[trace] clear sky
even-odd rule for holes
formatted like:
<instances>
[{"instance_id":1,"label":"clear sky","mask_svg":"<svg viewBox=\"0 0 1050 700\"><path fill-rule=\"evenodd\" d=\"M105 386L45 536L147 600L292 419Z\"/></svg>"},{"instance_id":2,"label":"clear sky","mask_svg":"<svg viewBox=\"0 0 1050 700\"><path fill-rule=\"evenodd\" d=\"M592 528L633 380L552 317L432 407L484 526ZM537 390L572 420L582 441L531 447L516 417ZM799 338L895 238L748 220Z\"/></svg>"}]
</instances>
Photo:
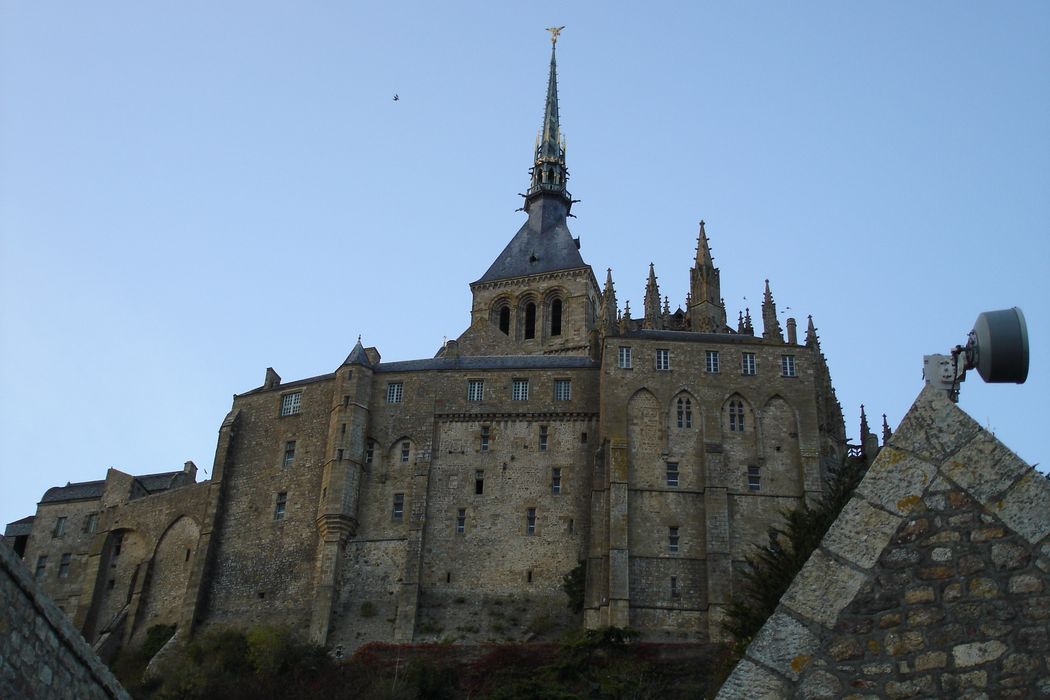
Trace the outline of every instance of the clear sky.
<instances>
[{"instance_id":1,"label":"clear sky","mask_svg":"<svg viewBox=\"0 0 1050 700\"><path fill-rule=\"evenodd\" d=\"M190 459L210 474L217 431L234 394L258 387L270 365L287 381L332 372L360 335L388 361L429 357L469 325L470 289L517 230L535 135L541 124L550 46L545 26L566 25L558 45L560 105L577 216L569 225L600 280L611 266L619 299L639 312L649 262L673 307L684 302L699 220L705 218L729 313L758 308L767 277L783 316L815 319L852 438L863 402L876 429L884 412L895 427L922 386L922 357L963 342L979 311L1020 305L1028 318L1033 364L1027 385L984 385L974 373L963 387L960 405L1028 461L1050 464L1045 437L1050 333L1050 2L716 2L666 3L586 2L18 2L0 2L0 437L3 448L0 524L31 514L46 487L103 477L109 465L135 474L174 470Z\"/></svg>"}]
</instances>

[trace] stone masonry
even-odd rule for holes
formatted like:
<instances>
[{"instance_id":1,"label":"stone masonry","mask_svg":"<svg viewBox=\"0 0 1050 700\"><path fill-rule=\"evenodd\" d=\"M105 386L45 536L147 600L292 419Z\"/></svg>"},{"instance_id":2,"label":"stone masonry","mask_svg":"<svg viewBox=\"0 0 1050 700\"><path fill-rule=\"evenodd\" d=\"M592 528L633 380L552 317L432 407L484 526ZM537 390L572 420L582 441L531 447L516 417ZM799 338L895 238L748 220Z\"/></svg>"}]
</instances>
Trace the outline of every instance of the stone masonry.
<instances>
[{"instance_id":1,"label":"stone masonry","mask_svg":"<svg viewBox=\"0 0 1050 700\"><path fill-rule=\"evenodd\" d=\"M1050 484L935 389L926 387L816 551L803 568L717 697L892 698L930 697L1003 698L1050 697Z\"/></svg>"},{"instance_id":2,"label":"stone masonry","mask_svg":"<svg viewBox=\"0 0 1050 700\"><path fill-rule=\"evenodd\" d=\"M40 588L22 562L9 547L0 546L0 698L45 698L58 700L125 699L130 697L105 665L97 658L78 631Z\"/></svg>"}]
</instances>

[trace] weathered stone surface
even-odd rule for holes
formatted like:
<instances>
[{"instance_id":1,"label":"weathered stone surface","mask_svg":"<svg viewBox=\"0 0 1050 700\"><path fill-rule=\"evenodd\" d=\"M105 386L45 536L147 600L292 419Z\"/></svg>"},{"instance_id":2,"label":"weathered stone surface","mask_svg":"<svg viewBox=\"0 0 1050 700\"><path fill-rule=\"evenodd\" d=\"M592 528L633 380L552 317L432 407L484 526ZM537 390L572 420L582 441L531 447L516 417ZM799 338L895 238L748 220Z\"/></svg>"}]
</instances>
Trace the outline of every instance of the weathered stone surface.
<instances>
[{"instance_id":1,"label":"weathered stone surface","mask_svg":"<svg viewBox=\"0 0 1050 700\"><path fill-rule=\"evenodd\" d=\"M747 652L750 657L794 680L798 680L799 674L806 665L819 644L817 637L795 618L779 612L769 618L749 646Z\"/></svg>"},{"instance_id":2,"label":"weathered stone surface","mask_svg":"<svg viewBox=\"0 0 1050 700\"><path fill-rule=\"evenodd\" d=\"M1009 527L1023 536L1032 544L1038 543L1050 534L1050 517L1046 517L1050 510L1050 486L1045 478L1034 470L1027 468L1026 474L1007 492L1006 497L990 506Z\"/></svg>"},{"instance_id":3,"label":"weathered stone surface","mask_svg":"<svg viewBox=\"0 0 1050 700\"><path fill-rule=\"evenodd\" d=\"M799 685L796 697L806 700L829 700L837 697L842 690L842 685L838 678L826 671L820 670L814 670L805 677Z\"/></svg>"},{"instance_id":4,"label":"weathered stone surface","mask_svg":"<svg viewBox=\"0 0 1050 700\"><path fill-rule=\"evenodd\" d=\"M953 665L960 668L984 664L999 658L1007 649L1006 643L996 640L983 642L975 642L956 645L952 650Z\"/></svg>"},{"instance_id":5,"label":"weathered stone surface","mask_svg":"<svg viewBox=\"0 0 1050 700\"><path fill-rule=\"evenodd\" d=\"M935 693L935 685L932 677L928 675L902 681L888 681L885 685L885 697L893 699L910 698L922 695L929 695Z\"/></svg>"},{"instance_id":6,"label":"weathered stone surface","mask_svg":"<svg viewBox=\"0 0 1050 700\"><path fill-rule=\"evenodd\" d=\"M129 700L129 696L109 670L97 657L68 619L46 595L24 565L9 547L0 544L0 667L0 698L53 698L57 700Z\"/></svg>"},{"instance_id":7,"label":"weathered stone surface","mask_svg":"<svg viewBox=\"0 0 1050 700\"><path fill-rule=\"evenodd\" d=\"M789 684L768 671L745 658L738 663L719 691L716 697L720 700L737 700L741 698L770 699L790 697L791 693Z\"/></svg>"},{"instance_id":8,"label":"weathered stone surface","mask_svg":"<svg viewBox=\"0 0 1050 700\"><path fill-rule=\"evenodd\" d=\"M921 586L908 589L905 592L905 603L910 604L928 603L935 601L935 592L932 586Z\"/></svg>"},{"instance_id":9,"label":"weathered stone surface","mask_svg":"<svg viewBox=\"0 0 1050 700\"><path fill-rule=\"evenodd\" d=\"M945 475L963 487L982 504L986 504L1002 496L1012 484L1025 474L1031 471L1030 467L1018 458L1007 448L990 434L982 430L971 441L948 460L942 468Z\"/></svg>"},{"instance_id":10,"label":"weathered stone surface","mask_svg":"<svg viewBox=\"0 0 1050 700\"><path fill-rule=\"evenodd\" d=\"M1008 591L1013 594L1020 593L1034 593L1041 592L1045 586L1040 578L1030 574L1020 574L1011 577L1008 586Z\"/></svg>"},{"instance_id":11,"label":"weathered stone surface","mask_svg":"<svg viewBox=\"0 0 1050 700\"><path fill-rule=\"evenodd\" d=\"M833 560L818 549L814 553L804 566L782 599L782 603L804 617L815 621L827 627L833 627L840 611L853 599L864 580L864 575Z\"/></svg>"},{"instance_id":12,"label":"weathered stone surface","mask_svg":"<svg viewBox=\"0 0 1050 700\"><path fill-rule=\"evenodd\" d=\"M888 447L882 450L857 489L857 493L869 501L901 516L906 516L922 503L921 498L936 473L936 467L929 463L899 450Z\"/></svg>"},{"instance_id":13,"label":"weathered stone surface","mask_svg":"<svg viewBox=\"0 0 1050 700\"><path fill-rule=\"evenodd\" d=\"M887 653L893 656L898 656L922 650L925 646L925 641L921 632L915 631L909 631L899 632L893 631L886 634L883 643Z\"/></svg>"},{"instance_id":14,"label":"weathered stone surface","mask_svg":"<svg viewBox=\"0 0 1050 700\"><path fill-rule=\"evenodd\" d=\"M947 653L943 651L932 651L926 653L920 654L916 657L915 664L915 670L920 672L938 668L944 668L947 664Z\"/></svg>"},{"instance_id":15,"label":"weathered stone surface","mask_svg":"<svg viewBox=\"0 0 1050 700\"><path fill-rule=\"evenodd\" d=\"M828 646L828 654L830 658L836 661L843 661L862 658L864 654L864 650L859 639L853 636L844 636L836 639Z\"/></svg>"},{"instance_id":16,"label":"weathered stone surface","mask_svg":"<svg viewBox=\"0 0 1050 700\"><path fill-rule=\"evenodd\" d=\"M844 507L837 520L837 525L830 528L822 543L825 548L862 568L870 568L877 560L901 522L903 518L874 507L860 498L853 498Z\"/></svg>"},{"instance_id":17,"label":"weathered stone surface","mask_svg":"<svg viewBox=\"0 0 1050 700\"><path fill-rule=\"evenodd\" d=\"M981 431L980 426L947 398L944 392L926 386L920 393L889 442L891 446L913 454L926 461L939 465L966 444Z\"/></svg>"}]
</instances>

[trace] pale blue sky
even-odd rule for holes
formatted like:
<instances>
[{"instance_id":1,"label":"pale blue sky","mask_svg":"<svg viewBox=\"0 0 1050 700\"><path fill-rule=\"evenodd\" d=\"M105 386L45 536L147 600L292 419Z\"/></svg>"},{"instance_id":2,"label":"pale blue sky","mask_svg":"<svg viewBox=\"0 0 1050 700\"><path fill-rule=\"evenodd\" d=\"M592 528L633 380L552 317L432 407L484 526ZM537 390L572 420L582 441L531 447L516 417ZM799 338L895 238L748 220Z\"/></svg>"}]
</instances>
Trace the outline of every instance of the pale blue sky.
<instances>
[{"instance_id":1,"label":"pale blue sky","mask_svg":"<svg viewBox=\"0 0 1050 700\"><path fill-rule=\"evenodd\" d=\"M109 465L137 474L176 469L188 458L210 473L217 430L234 394L260 385L268 365L290 380L331 372L361 335L390 361L430 356L469 324L469 290L521 224L520 199L541 119L549 52L547 25L567 25L559 44L559 86L576 218L569 225L599 277L612 266L619 299L639 311L649 261L673 306L683 302L700 218L705 219L729 312L757 307L768 276L783 317L814 315L853 439L862 402L876 427L884 411L895 426L921 387L922 357L963 341L978 311L1020 305L1028 318L1034 361L1027 385L990 386L969 378L960 405L1025 458L1045 465L1050 251L1050 4L1045 2L715 3L554 3L166 2L0 2L0 439L4 445L0 524L30 514L48 486L103 477Z\"/></svg>"}]
</instances>

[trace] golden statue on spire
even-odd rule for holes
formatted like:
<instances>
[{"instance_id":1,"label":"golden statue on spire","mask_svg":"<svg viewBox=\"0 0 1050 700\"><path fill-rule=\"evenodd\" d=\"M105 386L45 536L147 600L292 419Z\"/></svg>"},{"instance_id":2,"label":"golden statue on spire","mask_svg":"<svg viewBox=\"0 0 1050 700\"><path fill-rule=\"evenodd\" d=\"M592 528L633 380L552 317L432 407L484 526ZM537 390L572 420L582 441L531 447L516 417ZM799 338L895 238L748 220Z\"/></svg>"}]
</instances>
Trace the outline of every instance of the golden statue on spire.
<instances>
[{"instance_id":1,"label":"golden statue on spire","mask_svg":"<svg viewBox=\"0 0 1050 700\"><path fill-rule=\"evenodd\" d=\"M552 46L555 46L559 35L565 27L564 25L560 27L551 27L547 28L547 31L551 32L551 36Z\"/></svg>"}]
</instances>

